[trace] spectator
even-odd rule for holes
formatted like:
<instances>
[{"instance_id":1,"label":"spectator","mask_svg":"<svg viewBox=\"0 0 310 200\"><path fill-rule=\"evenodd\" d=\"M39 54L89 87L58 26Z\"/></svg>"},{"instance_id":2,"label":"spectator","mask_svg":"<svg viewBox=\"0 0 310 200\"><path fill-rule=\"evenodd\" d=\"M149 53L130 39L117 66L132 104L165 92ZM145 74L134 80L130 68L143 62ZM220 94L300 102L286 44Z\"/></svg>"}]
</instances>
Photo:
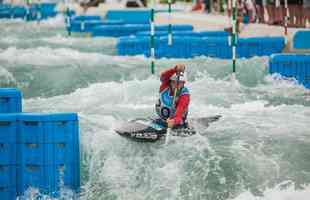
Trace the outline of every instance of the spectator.
<instances>
[{"instance_id":1,"label":"spectator","mask_svg":"<svg viewBox=\"0 0 310 200\"><path fill-rule=\"evenodd\" d=\"M304 23L306 28L309 28L310 24L310 0L304 0L303 2L304 18Z\"/></svg>"},{"instance_id":2,"label":"spectator","mask_svg":"<svg viewBox=\"0 0 310 200\"><path fill-rule=\"evenodd\" d=\"M284 16L282 11L283 11L280 0L275 0L274 15L274 24L281 25L282 25L284 20Z\"/></svg>"},{"instance_id":3,"label":"spectator","mask_svg":"<svg viewBox=\"0 0 310 200\"><path fill-rule=\"evenodd\" d=\"M198 11L202 9L202 1L204 0L196 0L196 2L194 6L192 7L192 11Z\"/></svg>"},{"instance_id":4,"label":"spectator","mask_svg":"<svg viewBox=\"0 0 310 200\"><path fill-rule=\"evenodd\" d=\"M256 0L255 3L257 17L257 21L260 23L264 23L265 22L264 15L264 11L263 0Z\"/></svg>"},{"instance_id":5,"label":"spectator","mask_svg":"<svg viewBox=\"0 0 310 200\"><path fill-rule=\"evenodd\" d=\"M287 0L288 2L289 15L289 19L288 26L291 27L296 27L297 17L297 12L301 12L298 9L298 0Z\"/></svg>"},{"instance_id":6,"label":"spectator","mask_svg":"<svg viewBox=\"0 0 310 200\"><path fill-rule=\"evenodd\" d=\"M303 5L303 0L297 0L296 11L296 26L298 27L302 27L306 26L304 25L304 21L303 18L304 20Z\"/></svg>"},{"instance_id":7,"label":"spectator","mask_svg":"<svg viewBox=\"0 0 310 200\"><path fill-rule=\"evenodd\" d=\"M252 0L245 0L244 3L244 9L246 14L249 18L249 23L251 23L255 22L256 18L256 11L254 3Z\"/></svg>"},{"instance_id":8,"label":"spectator","mask_svg":"<svg viewBox=\"0 0 310 200\"><path fill-rule=\"evenodd\" d=\"M267 24L272 25L275 23L274 16L275 16L275 12L273 11L275 11L274 0L267 0L266 5L267 3L266 7L268 15L268 19Z\"/></svg>"},{"instance_id":9,"label":"spectator","mask_svg":"<svg viewBox=\"0 0 310 200\"><path fill-rule=\"evenodd\" d=\"M206 13L210 13L211 12L210 7L210 0L204 0L204 10Z\"/></svg>"}]
</instances>

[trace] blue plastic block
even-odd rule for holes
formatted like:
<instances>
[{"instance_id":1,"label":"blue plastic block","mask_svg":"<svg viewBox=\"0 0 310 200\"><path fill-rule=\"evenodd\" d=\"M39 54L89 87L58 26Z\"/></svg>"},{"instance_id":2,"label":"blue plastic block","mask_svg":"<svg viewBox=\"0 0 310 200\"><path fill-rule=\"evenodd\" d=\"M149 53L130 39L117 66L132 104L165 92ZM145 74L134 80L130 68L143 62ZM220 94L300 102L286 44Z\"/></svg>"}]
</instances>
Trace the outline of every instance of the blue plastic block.
<instances>
[{"instance_id":1,"label":"blue plastic block","mask_svg":"<svg viewBox=\"0 0 310 200\"><path fill-rule=\"evenodd\" d=\"M124 23L124 21L122 20L104 20L103 23L103 25L123 25Z\"/></svg>"},{"instance_id":2,"label":"blue plastic block","mask_svg":"<svg viewBox=\"0 0 310 200\"><path fill-rule=\"evenodd\" d=\"M17 191L18 195L21 195L30 187L38 188L41 193L50 195L51 196L58 196L60 188L66 187L78 192L80 187L80 179L79 164L73 163L72 164L50 165L23 165L17 168Z\"/></svg>"},{"instance_id":3,"label":"blue plastic block","mask_svg":"<svg viewBox=\"0 0 310 200\"><path fill-rule=\"evenodd\" d=\"M72 164L61 165L57 165L53 166L53 170L55 179L55 186L57 192L61 187L68 187L74 191L78 192L80 187L80 168L79 163L70 163Z\"/></svg>"},{"instance_id":4,"label":"blue plastic block","mask_svg":"<svg viewBox=\"0 0 310 200\"><path fill-rule=\"evenodd\" d=\"M15 187L16 185L16 166L14 165L0 165L0 188L3 187Z\"/></svg>"},{"instance_id":5,"label":"blue plastic block","mask_svg":"<svg viewBox=\"0 0 310 200\"><path fill-rule=\"evenodd\" d=\"M16 115L14 114L0 114L0 143L16 143L16 136L17 126Z\"/></svg>"},{"instance_id":6,"label":"blue plastic block","mask_svg":"<svg viewBox=\"0 0 310 200\"><path fill-rule=\"evenodd\" d=\"M4 10L0 10L0 18L10 18L11 14L10 16L10 11Z\"/></svg>"},{"instance_id":7,"label":"blue plastic block","mask_svg":"<svg viewBox=\"0 0 310 200\"><path fill-rule=\"evenodd\" d=\"M46 144L46 155L47 155L45 164L50 165L54 165L54 164L58 165L76 162L78 162L78 161L74 159L77 159L77 155L74 155L79 153L75 148L74 150L74 146L72 142L68 142L70 143L60 143L50 144Z\"/></svg>"},{"instance_id":8,"label":"blue plastic block","mask_svg":"<svg viewBox=\"0 0 310 200\"><path fill-rule=\"evenodd\" d=\"M179 24L177 25L172 25L172 31L191 31L193 30L193 26L191 25L184 24L184 25ZM155 32L158 31L164 31L168 32L169 28L169 26L167 25L157 25L159 26L155 26Z\"/></svg>"},{"instance_id":9,"label":"blue plastic block","mask_svg":"<svg viewBox=\"0 0 310 200\"><path fill-rule=\"evenodd\" d=\"M101 19L101 17L99 16L92 16L82 15L80 16L76 16L72 18L73 21L77 20L78 21L82 21L95 20L100 21Z\"/></svg>"},{"instance_id":10,"label":"blue plastic block","mask_svg":"<svg viewBox=\"0 0 310 200\"><path fill-rule=\"evenodd\" d=\"M187 30L184 31L180 30L182 31L177 30L176 32L174 29L172 33L173 37L176 36L186 36L197 37L201 37L201 36L200 32L187 31ZM137 32L136 35L138 37L150 37L150 31L140 31L142 32ZM155 37L167 36L168 35L168 31L155 31Z\"/></svg>"},{"instance_id":11,"label":"blue plastic block","mask_svg":"<svg viewBox=\"0 0 310 200\"><path fill-rule=\"evenodd\" d=\"M146 24L126 24L124 25L109 25L97 26L92 29L92 36L94 37L99 36L118 37L123 36L127 36L133 34L134 34L139 31L146 31L150 29L150 26Z\"/></svg>"},{"instance_id":12,"label":"blue plastic block","mask_svg":"<svg viewBox=\"0 0 310 200\"><path fill-rule=\"evenodd\" d=\"M43 143L45 138L44 135L45 134L44 130L47 125L46 122L44 125L43 121L42 121L38 119L37 121L33 120L34 121L19 119L18 126L19 130L17 133L17 142L20 143Z\"/></svg>"},{"instance_id":13,"label":"blue plastic block","mask_svg":"<svg viewBox=\"0 0 310 200\"><path fill-rule=\"evenodd\" d=\"M22 105L21 101L22 101L21 93L19 90L12 88L1 88L0 91L0 113L12 113L21 112L22 110Z\"/></svg>"},{"instance_id":14,"label":"blue plastic block","mask_svg":"<svg viewBox=\"0 0 310 200\"><path fill-rule=\"evenodd\" d=\"M69 142L73 142L74 138L78 137L78 131L76 127L78 126L78 119L77 114L73 113L46 114L32 113L24 113L18 115L19 127L19 131L17 135L17 141L20 143L46 143Z\"/></svg>"},{"instance_id":15,"label":"blue plastic block","mask_svg":"<svg viewBox=\"0 0 310 200\"><path fill-rule=\"evenodd\" d=\"M15 18L24 18L26 14L27 11L26 11L25 7L19 6L14 6L13 8L12 6L11 13L14 19Z\"/></svg>"},{"instance_id":16,"label":"blue plastic block","mask_svg":"<svg viewBox=\"0 0 310 200\"><path fill-rule=\"evenodd\" d=\"M21 195L30 187L36 188L40 189L40 192L44 194L49 194L53 192L54 190L54 175L51 173L49 173L48 166L41 165L27 164L25 165L21 165L17 166L17 195Z\"/></svg>"},{"instance_id":17,"label":"blue plastic block","mask_svg":"<svg viewBox=\"0 0 310 200\"><path fill-rule=\"evenodd\" d=\"M46 154L45 152L46 144L42 143L26 143L22 144L17 144L17 164L20 165L25 164L40 165L44 165L45 163L45 159L48 159Z\"/></svg>"},{"instance_id":18,"label":"blue plastic block","mask_svg":"<svg viewBox=\"0 0 310 200\"><path fill-rule=\"evenodd\" d=\"M76 138L77 138L79 134L78 129L78 118L77 114L73 113L66 113L60 114L62 113L58 114L50 114L49 116L52 122L51 123L51 129L47 132L45 140L46 143L54 143L67 142L71 142Z\"/></svg>"},{"instance_id":19,"label":"blue plastic block","mask_svg":"<svg viewBox=\"0 0 310 200\"><path fill-rule=\"evenodd\" d=\"M97 26L103 25L103 22L101 20L97 20L81 21L76 21L76 20L72 22L72 24L73 26L75 22L76 23L78 24L78 31L83 32L91 32L92 29Z\"/></svg>"},{"instance_id":20,"label":"blue plastic block","mask_svg":"<svg viewBox=\"0 0 310 200\"><path fill-rule=\"evenodd\" d=\"M0 165L15 165L16 163L16 144L12 143L0 143Z\"/></svg>"},{"instance_id":21,"label":"blue plastic block","mask_svg":"<svg viewBox=\"0 0 310 200\"><path fill-rule=\"evenodd\" d=\"M126 24L147 24L150 22L151 12L150 10L109 10L106 15L105 19L108 20L121 20Z\"/></svg>"},{"instance_id":22,"label":"blue plastic block","mask_svg":"<svg viewBox=\"0 0 310 200\"><path fill-rule=\"evenodd\" d=\"M26 17L28 21L37 20L47 19L49 17L55 17L57 13L55 10L55 8L56 4L54 3L33 3L35 4L31 4L29 11Z\"/></svg>"},{"instance_id":23,"label":"blue plastic block","mask_svg":"<svg viewBox=\"0 0 310 200\"><path fill-rule=\"evenodd\" d=\"M308 30L304 30L306 31L299 31L294 35L293 42L293 47L297 49L309 49L310 47L310 39L309 41L310 35L310 31Z\"/></svg>"},{"instance_id":24,"label":"blue plastic block","mask_svg":"<svg viewBox=\"0 0 310 200\"><path fill-rule=\"evenodd\" d=\"M310 76L309 78L310 70L310 55L302 54L276 54L272 56L271 57L269 63L269 72L272 73L278 73L286 77L291 77L295 78L298 82L302 84L306 87L309 88Z\"/></svg>"},{"instance_id":25,"label":"blue plastic block","mask_svg":"<svg viewBox=\"0 0 310 200\"><path fill-rule=\"evenodd\" d=\"M16 200L16 188L14 187L1 187L0 185L0 199L3 200Z\"/></svg>"},{"instance_id":26,"label":"blue plastic block","mask_svg":"<svg viewBox=\"0 0 310 200\"><path fill-rule=\"evenodd\" d=\"M18 151L17 158L17 163L20 164L27 164L46 165L63 164L67 163L78 162L79 156L79 149L77 149L78 144L75 145L71 142L65 142L61 143L55 143L51 144L41 143L32 143L18 144L17 147Z\"/></svg>"},{"instance_id":27,"label":"blue plastic block","mask_svg":"<svg viewBox=\"0 0 310 200\"><path fill-rule=\"evenodd\" d=\"M56 7L56 3L41 3L40 5L43 13L49 14L50 15L56 13L55 9Z\"/></svg>"}]
</instances>

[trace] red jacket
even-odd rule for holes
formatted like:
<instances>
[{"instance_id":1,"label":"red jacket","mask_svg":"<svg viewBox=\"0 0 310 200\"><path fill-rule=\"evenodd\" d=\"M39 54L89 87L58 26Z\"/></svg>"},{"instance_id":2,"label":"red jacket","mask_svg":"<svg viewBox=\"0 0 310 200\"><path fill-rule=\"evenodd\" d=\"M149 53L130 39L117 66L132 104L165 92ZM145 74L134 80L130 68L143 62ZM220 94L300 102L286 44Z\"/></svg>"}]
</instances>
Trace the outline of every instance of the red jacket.
<instances>
[{"instance_id":1,"label":"red jacket","mask_svg":"<svg viewBox=\"0 0 310 200\"><path fill-rule=\"evenodd\" d=\"M183 123L183 117L186 112L187 112L190 101L190 95L188 94L181 94L181 97L180 95L175 103L176 109L175 115L173 118L176 125L179 125ZM161 83L159 92L161 92L167 88L168 86L169 88L169 83L170 77L174 75L176 72L176 67L169 69L161 73L160 77ZM170 91L170 95L173 95L172 92L173 91Z\"/></svg>"}]
</instances>

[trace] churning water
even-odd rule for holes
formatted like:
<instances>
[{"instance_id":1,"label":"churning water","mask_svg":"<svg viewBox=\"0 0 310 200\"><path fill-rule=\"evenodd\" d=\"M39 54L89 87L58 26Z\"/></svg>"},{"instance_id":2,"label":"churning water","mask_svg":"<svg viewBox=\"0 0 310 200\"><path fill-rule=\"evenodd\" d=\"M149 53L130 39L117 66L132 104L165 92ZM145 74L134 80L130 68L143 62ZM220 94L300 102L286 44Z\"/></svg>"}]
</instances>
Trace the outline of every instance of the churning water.
<instances>
[{"instance_id":1,"label":"churning water","mask_svg":"<svg viewBox=\"0 0 310 200\"><path fill-rule=\"evenodd\" d=\"M175 59L163 59L156 61L156 73L179 62L186 63L189 78L187 85L191 92L190 117L200 117L221 114L222 119L208 128L199 127L196 135L185 138L174 137L166 147L163 142L149 143L138 143L119 136L112 131L120 122L139 117L153 116L159 85L159 78L150 74L150 61L142 56L130 57L115 56L116 39L106 38L67 37L62 18L58 17L40 24L17 21L0 21L0 87L16 87L22 90L24 98L23 107L25 112L78 112L80 120L82 200L272 200L306 200L310 197L310 96L309 91L291 81L285 80L278 76L270 76L266 67L268 63L267 57L238 60L236 81L230 79L231 61L204 57L187 60ZM64 195L59 199L70 199L70 195Z\"/></svg>"}]
</instances>

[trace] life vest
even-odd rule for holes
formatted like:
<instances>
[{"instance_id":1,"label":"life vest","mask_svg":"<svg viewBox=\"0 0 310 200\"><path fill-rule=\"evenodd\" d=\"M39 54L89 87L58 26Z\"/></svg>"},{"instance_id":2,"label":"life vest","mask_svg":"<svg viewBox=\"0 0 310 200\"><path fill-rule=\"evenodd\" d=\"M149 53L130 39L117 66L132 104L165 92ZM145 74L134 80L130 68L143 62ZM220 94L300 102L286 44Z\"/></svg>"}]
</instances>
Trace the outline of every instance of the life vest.
<instances>
[{"instance_id":1,"label":"life vest","mask_svg":"<svg viewBox=\"0 0 310 200\"><path fill-rule=\"evenodd\" d=\"M165 120L167 119L175 116L175 112L176 110L173 105L173 94L171 97L169 87L165 88L160 94L158 102L155 106L156 110L156 112L159 116L161 119ZM189 94L189 92L187 88L186 87L182 87L182 88L178 93L176 97L175 102L177 102L179 97L186 94ZM184 114L183 118L183 122L185 122L187 115L187 110Z\"/></svg>"}]
</instances>

